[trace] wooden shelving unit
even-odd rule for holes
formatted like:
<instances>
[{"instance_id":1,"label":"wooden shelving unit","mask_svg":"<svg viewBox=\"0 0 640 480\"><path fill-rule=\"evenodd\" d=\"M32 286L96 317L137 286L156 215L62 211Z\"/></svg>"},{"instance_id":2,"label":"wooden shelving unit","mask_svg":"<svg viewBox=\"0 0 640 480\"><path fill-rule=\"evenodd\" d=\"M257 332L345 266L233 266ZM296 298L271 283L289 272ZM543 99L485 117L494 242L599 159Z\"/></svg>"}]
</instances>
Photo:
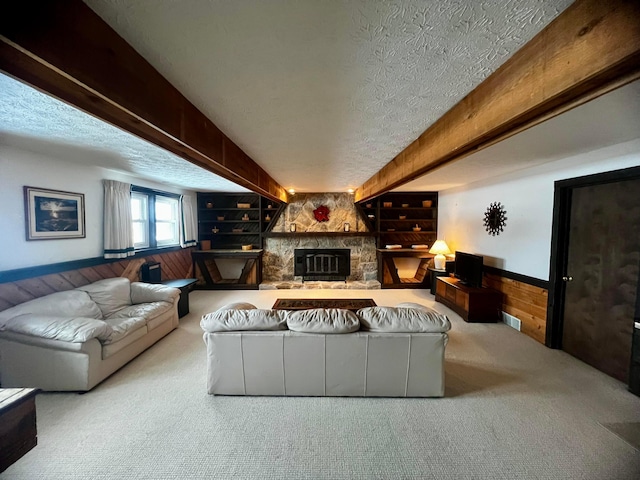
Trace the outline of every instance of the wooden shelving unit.
<instances>
[{"instance_id":1,"label":"wooden shelving unit","mask_svg":"<svg viewBox=\"0 0 640 480\"><path fill-rule=\"evenodd\" d=\"M362 202L356 204L369 229L377 235L377 247L382 249L389 245L400 245L404 248L410 248L414 245L426 245L431 246L437 238L437 218L438 196L437 192L392 192L380 196L375 199ZM430 202L430 206L425 206L422 202ZM420 231L414 230L416 226Z\"/></svg>"},{"instance_id":2,"label":"wooden shelving unit","mask_svg":"<svg viewBox=\"0 0 640 480\"><path fill-rule=\"evenodd\" d=\"M211 249L241 250L243 245L251 245L255 250L263 247L263 234L269 231L284 208L285 204L267 199L256 194L248 193L206 193L198 192L198 219L199 241L207 240L211 242Z\"/></svg>"}]
</instances>

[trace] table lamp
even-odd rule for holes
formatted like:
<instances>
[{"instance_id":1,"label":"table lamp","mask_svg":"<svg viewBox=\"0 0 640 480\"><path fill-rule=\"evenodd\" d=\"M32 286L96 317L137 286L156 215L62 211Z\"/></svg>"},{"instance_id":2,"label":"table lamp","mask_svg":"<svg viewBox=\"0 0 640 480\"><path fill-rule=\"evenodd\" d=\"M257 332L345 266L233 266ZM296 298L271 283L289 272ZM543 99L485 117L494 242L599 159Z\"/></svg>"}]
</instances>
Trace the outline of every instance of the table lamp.
<instances>
[{"instance_id":1,"label":"table lamp","mask_svg":"<svg viewBox=\"0 0 640 480\"><path fill-rule=\"evenodd\" d=\"M429 253L437 255L434 258L434 268L440 270L444 270L445 268L446 259L445 254L451 253L449 248L444 240L437 240L433 245L429 251Z\"/></svg>"}]
</instances>

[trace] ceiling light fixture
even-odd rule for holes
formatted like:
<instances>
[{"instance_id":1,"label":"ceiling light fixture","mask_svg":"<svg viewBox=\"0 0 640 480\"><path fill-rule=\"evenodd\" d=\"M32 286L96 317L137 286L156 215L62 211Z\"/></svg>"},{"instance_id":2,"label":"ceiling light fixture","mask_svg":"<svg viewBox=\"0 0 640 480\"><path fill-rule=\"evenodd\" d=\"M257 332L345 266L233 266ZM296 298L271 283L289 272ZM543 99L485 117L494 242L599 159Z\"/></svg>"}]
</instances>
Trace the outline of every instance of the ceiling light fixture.
<instances>
[{"instance_id":1,"label":"ceiling light fixture","mask_svg":"<svg viewBox=\"0 0 640 480\"><path fill-rule=\"evenodd\" d=\"M288 190L288 193L292 195L296 194L295 193L295 189L292 188Z\"/></svg>"},{"instance_id":2,"label":"ceiling light fixture","mask_svg":"<svg viewBox=\"0 0 640 480\"><path fill-rule=\"evenodd\" d=\"M356 191L352 188L349 188L348 191L349 194L354 194L355 192Z\"/></svg>"}]
</instances>

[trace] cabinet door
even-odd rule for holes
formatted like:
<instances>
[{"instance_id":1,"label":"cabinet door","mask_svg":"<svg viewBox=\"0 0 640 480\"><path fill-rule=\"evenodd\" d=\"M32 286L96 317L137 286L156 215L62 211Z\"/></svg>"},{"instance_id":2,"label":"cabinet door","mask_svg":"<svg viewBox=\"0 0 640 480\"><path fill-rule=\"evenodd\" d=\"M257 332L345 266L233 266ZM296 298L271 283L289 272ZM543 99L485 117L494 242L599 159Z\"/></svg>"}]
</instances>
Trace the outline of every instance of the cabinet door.
<instances>
[{"instance_id":1,"label":"cabinet door","mask_svg":"<svg viewBox=\"0 0 640 480\"><path fill-rule=\"evenodd\" d=\"M436 294L441 297L446 297L447 284L446 283L442 281L438 281L436 277L435 282L436 280Z\"/></svg>"},{"instance_id":2,"label":"cabinet door","mask_svg":"<svg viewBox=\"0 0 640 480\"><path fill-rule=\"evenodd\" d=\"M455 304L466 311L470 310L469 309L469 294L460 290L456 290L455 295Z\"/></svg>"}]
</instances>

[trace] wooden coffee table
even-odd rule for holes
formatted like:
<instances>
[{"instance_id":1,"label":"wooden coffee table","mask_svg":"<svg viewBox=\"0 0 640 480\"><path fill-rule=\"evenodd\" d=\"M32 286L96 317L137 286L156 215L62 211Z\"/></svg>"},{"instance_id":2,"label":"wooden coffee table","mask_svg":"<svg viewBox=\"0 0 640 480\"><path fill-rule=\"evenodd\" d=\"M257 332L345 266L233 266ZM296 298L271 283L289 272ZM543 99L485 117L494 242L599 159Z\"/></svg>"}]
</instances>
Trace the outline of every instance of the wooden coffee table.
<instances>
[{"instance_id":1,"label":"wooden coffee table","mask_svg":"<svg viewBox=\"0 0 640 480\"><path fill-rule=\"evenodd\" d=\"M274 309L289 310L303 310L315 308L337 308L350 310L354 312L361 308L376 306L374 299L347 299L277 299L272 308Z\"/></svg>"}]
</instances>

